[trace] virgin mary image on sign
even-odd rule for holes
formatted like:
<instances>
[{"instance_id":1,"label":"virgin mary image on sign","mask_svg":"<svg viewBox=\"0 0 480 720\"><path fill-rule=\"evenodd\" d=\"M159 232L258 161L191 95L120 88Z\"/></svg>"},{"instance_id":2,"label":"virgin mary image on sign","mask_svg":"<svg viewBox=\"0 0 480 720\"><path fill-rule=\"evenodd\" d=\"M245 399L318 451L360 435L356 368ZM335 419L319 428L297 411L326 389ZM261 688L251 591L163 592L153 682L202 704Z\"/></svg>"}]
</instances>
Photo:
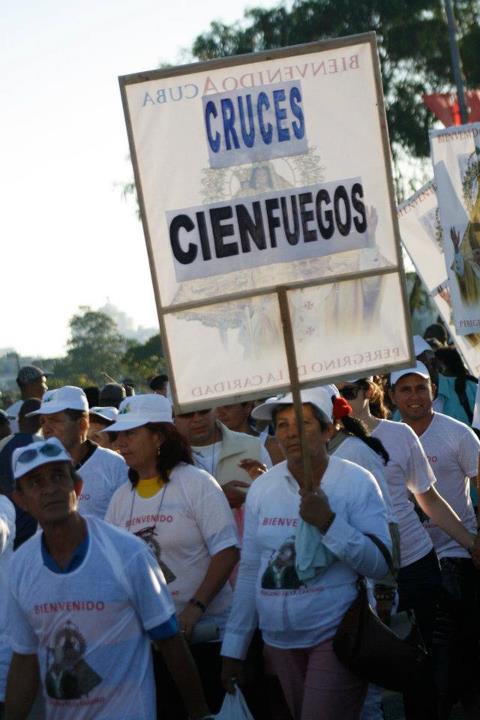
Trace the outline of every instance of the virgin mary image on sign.
<instances>
[{"instance_id":1,"label":"virgin mary image on sign","mask_svg":"<svg viewBox=\"0 0 480 720\"><path fill-rule=\"evenodd\" d=\"M462 238L455 227L450 227L450 236L454 249L454 260L451 267L455 274L463 301L468 306L477 305L480 300L480 175L480 162L476 156L475 161L467 171L463 185L469 220ZM474 203L470 200L472 196L471 192L476 184L476 195Z\"/></svg>"}]
</instances>

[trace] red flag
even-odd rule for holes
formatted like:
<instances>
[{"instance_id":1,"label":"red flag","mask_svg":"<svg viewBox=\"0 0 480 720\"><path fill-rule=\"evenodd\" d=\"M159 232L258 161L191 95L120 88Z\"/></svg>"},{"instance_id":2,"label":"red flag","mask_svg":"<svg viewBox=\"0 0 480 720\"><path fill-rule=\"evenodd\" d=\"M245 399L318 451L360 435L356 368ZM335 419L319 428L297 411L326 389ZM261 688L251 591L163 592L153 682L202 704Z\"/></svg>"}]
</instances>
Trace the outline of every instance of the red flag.
<instances>
[{"instance_id":1,"label":"red flag","mask_svg":"<svg viewBox=\"0 0 480 720\"><path fill-rule=\"evenodd\" d=\"M432 113L447 127L462 124L460 115L459 106L456 94L450 93L436 93L423 96L423 102ZM472 90L466 92L466 101L469 112L468 118L468 122L473 122L480 121L480 90Z\"/></svg>"}]
</instances>

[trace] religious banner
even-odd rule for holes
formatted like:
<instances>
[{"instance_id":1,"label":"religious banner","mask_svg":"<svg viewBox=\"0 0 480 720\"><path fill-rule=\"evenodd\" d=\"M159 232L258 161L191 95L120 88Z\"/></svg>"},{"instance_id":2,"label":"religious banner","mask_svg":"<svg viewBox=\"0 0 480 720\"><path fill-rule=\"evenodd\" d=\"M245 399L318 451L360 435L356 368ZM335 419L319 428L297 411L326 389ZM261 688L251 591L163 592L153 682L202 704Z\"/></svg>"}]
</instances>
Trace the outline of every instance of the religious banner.
<instances>
[{"instance_id":1,"label":"religious banner","mask_svg":"<svg viewBox=\"0 0 480 720\"><path fill-rule=\"evenodd\" d=\"M432 158L438 201L445 261L449 283L455 328L458 334L465 335L480 332L480 186L479 182L480 170L480 123L431 132L430 137Z\"/></svg>"},{"instance_id":2,"label":"religious banner","mask_svg":"<svg viewBox=\"0 0 480 720\"><path fill-rule=\"evenodd\" d=\"M289 389L293 380L301 388L409 364L413 357L378 61L374 33L121 77L120 84L164 347L172 376L172 393L176 406L184 409L264 396Z\"/></svg>"},{"instance_id":3,"label":"religious banner","mask_svg":"<svg viewBox=\"0 0 480 720\"><path fill-rule=\"evenodd\" d=\"M464 362L470 373L476 377L480 376L480 334L458 335L453 322L451 304L451 294L449 289L443 247L442 232L435 183L431 181L425 185L408 200L399 207L398 214L402 242L435 306Z\"/></svg>"}]
</instances>

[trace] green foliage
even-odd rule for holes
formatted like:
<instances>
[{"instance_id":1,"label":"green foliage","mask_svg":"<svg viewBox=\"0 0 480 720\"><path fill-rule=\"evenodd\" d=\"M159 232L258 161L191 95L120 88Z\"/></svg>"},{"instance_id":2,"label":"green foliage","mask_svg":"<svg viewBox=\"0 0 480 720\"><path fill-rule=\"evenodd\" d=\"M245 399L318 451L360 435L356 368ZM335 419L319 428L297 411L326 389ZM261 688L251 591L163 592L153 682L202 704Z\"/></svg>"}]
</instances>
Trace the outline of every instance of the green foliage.
<instances>
[{"instance_id":1,"label":"green foliage","mask_svg":"<svg viewBox=\"0 0 480 720\"><path fill-rule=\"evenodd\" d=\"M148 378L157 373L165 372L165 362L160 335L155 335L143 343L128 339L119 333L115 322L109 315L81 305L78 312L69 321L70 335L67 354L64 358L56 360L53 369L53 373L48 382L50 388L55 388L67 384L83 387L91 385L101 386L112 379L119 382L126 377L131 378L139 391L146 391Z\"/></svg>"},{"instance_id":2,"label":"green foliage","mask_svg":"<svg viewBox=\"0 0 480 720\"><path fill-rule=\"evenodd\" d=\"M434 117L423 105L422 94L451 91L452 84L447 28L442 0L295 0L289 10L283 3L270 9L254 8L246 11L242 21L229 26L218 22L211 23L209 30L195 39L192 53L200 60L247 53L360 33L375 30L377 35L389 129L394 152L396 144L416 158L429 155L428 128L433 125ZM480 5L478 0L456 0L455 11L459 32L460 48L468 87L473 87L480 82Z\"/></svg>"},{"instance_id":3,"label":"green foliage","mask_svg":"<svg viewBox=\"0 0 480 720\"><path fill-rule=\"evenodd\" d=\"M115 322L107 315L101 312L94 311L85 306L80 306L80 313L73 316L69 322L70 332L70 338L67 345L68 349L66 357L56 362L54 366L54 379L56 385L71 384L84 386L92 384L103 385L105 381L105 373L115 379L119 378L122 367L122 358L125 352L127 343L126 339L119 334Z\"/></svg>"},{"instance_id":4,"label":"green foliage","mask_svg":"<svg viewBox=\"0 0 480 720\"><path fill-rule=\"evenodd\" d=\"M166 372L165 358L163 356L163 350L159 333L142 344L130 340L130 345L123 357L122 362L123 371L124 375L134 380L136 384L145 384L151 376Z\"/></svg>"}]
</instances>

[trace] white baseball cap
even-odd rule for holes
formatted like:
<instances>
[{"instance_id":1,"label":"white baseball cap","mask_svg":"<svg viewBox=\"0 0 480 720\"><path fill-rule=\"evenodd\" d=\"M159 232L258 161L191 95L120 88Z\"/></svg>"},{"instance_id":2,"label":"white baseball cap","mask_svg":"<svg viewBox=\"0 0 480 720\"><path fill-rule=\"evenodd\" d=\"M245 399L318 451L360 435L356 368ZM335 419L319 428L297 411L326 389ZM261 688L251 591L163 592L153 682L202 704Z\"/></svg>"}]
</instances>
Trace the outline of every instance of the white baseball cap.
<instances>
[{"instance_id":1,"label":"white baseball cap","mask_svg":"<svg viewBox=\"0 0 480 720\"><path fill-rule=\"evenodd\" d=\"M79 387L66 385L60 388L48 391L43 396L41 405L39 409L28 414L29 416L51 414L67 410L76 410L85 412L89 412L88 400L83 390Z\"/></svg>"},{"instance_id":2,"label":"white baseball cap","mask_svg":"<svg viewBox=\"0 0 480 720\"><path fill-rule=\"evenodd\" d=\"M100 432L120 432L136 428L151 423L173 423L172 406L169 400L162 395L152 393L150 394L142 394L125 398L121 403L119 409L119 413L114 424Z\"/></svg>"},{"instance_id":3,"label":"white baseball cap","mask_svg":"<svg viewBox=\"0 0 480 720\"><path fill-rule=\"evenodd\" d=\"M101 418L105 420L110 422L114 422L118 417L119 411L116 407L106 407L96 406L89 409L89 415L93 415Z\"/></svg>"},{"instance_id":4,"label":"white baseball cap","mask_svg":"<svg viewBox=\"0 0 480 720\"><path fill-rule=\"evenodd\" d=\"M419 335L415 335L413 338L415 356L417 357L423 353L423 352L428 351L432 352L432 348L429 344L424 338Z\"/></svg>"},{"instance_id":5,"label":"white baseball cap","mask_svg":"<svg viewBox=\"0 0 480 720\"><path fill-rule=\"evenodd\" d=\"M309 389L301 390L300 395L302 404L309 403L313 405L325 415L331 423L333 420L333 399L339 395L338 389L333 385L327 385ZM261 420L271 421L275 410L285 405L293 405L293 395L291 393L270 398L264 403L254 408L251 414L254 419Z\"/></svg>"},{"instance_id":6,"label":"white baseball cap","mask_svg":"<svg viewBox=\"0 0 480 720\"><path fill-rule=\"evenodd\" d=\"M398 381L402 377L406 375L412 374L417 375L425 379L430 379L429 373L423 362L417 361L416 366L412 368L405 369L391 373L390 378L390 386L393 387Z\"/></svg>"},{"instance_id":7,"label":"white baseball cap","mask_svg":"<svg viewBox=\"0 0 480 720\"><path fill-rule=\"evenodd\" d=\"M19 479L33 470L44 465L55 462L65 462L72 463L71 457L62 444L57 438L53 437L46 440L37 441L26 446L15 449L12 456L12 468L15 481Z\"/></svg>"}]
</instances>

